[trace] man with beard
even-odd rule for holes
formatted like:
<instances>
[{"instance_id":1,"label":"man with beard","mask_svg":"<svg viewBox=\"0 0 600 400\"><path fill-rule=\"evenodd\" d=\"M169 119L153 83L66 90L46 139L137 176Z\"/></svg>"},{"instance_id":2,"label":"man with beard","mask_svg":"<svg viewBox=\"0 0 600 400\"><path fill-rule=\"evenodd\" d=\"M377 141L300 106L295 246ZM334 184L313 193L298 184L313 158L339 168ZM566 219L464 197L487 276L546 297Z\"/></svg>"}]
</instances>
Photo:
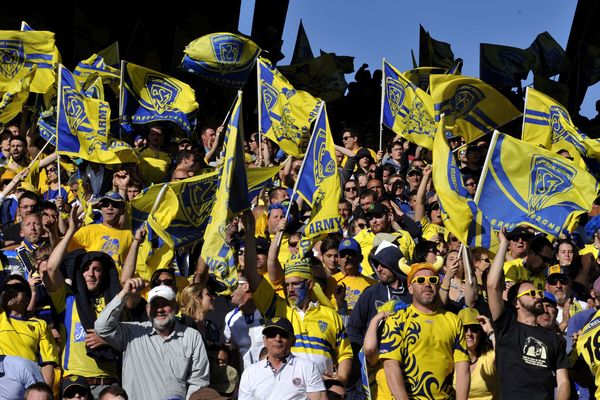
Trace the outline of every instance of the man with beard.
<instances>
[{"instance_id":1,"label":"man with beard","mask_svg":"<svg viewBox=\"0 0 600 400\"><path fill-rule=\"evenodd\" d=\"M571 281L566 268L557 264L547 268L546 273L546 291L550 293L555 297L558 309L556 319L559 327L562 332L566 331L570 317L588 308L588 304L573 297L571 289Z\"/></svg>"},{"instance_id":2,"label":"man with beard","mask_svg":"<svg viewBox=\"0 0 600 400\"><path fill-rule=\"evenodd\" d=\"M140 278L133 278L126 281L122 289L100 314L95 324L96 333L118 351L123 351L123 365L122 369L123 387L131 398L140 399L177 399L188 398L192 393L209 385L209 362L202 338L199 332L180 323L175 316L178 307L175 292L167 285L159 285L150 290L146 310L150 321L142 322L119 322L119 318L129 296L144 289L146 283Z\"/></svg>"},{"instance_id":3,"label":"man with beard","mask_svg":"<svg viewBox=\"0 0 600 400\"><path fill-rule=\"evenodd\" d=\"M541 234L533 237L527 244L527 249L525 257L503 263L503 269L506 281L511 282L515 284L521 282L528 281L534 285L534 289L544 291L546 282L545 269L556 262L553 248L549 240Z\"/></svg>"},{"instance_id":4,"label":"man with beard","mask_svg":"<svg viewBox=\"0 0 600 400\"><path fill-rule=\"evenodd\" d=\"M386 319L381 335L380 352L379 358L383 360L385 375L390 390L395 399L422 398L453 398L464 400L468 397L470 381L469 358L463 326L458 316L442 308L439 303L439 284L440 280L435 267L428 263L417 263L412 265L408 274L409 290L413 297L413 303L406 308L400 310ZM453 373L456 377L455 391L452 385Z\"/></svg>"},{"instance_id":5,"label":"man with beard","mask_svg":"<svg viewBox=\"0 0 600 400\"><path fill-rule=\"evenodd\" d=\"M503 266L508 244L504 229L499 234L499 242L498 251L490 268L487 281L488 301L495 328L496 346L496 361L500 384L500 399L554 399L556 386L556 399L568 399L570 395L570 388L567 370L569 366L565 350L566 342L554 332L537 325L536 318L545 312L542 301L543 292L539 290L529 281L516 282L508 291L508 306L504 302L502 297L504 282Z\"/></svg>"}]
</instances>

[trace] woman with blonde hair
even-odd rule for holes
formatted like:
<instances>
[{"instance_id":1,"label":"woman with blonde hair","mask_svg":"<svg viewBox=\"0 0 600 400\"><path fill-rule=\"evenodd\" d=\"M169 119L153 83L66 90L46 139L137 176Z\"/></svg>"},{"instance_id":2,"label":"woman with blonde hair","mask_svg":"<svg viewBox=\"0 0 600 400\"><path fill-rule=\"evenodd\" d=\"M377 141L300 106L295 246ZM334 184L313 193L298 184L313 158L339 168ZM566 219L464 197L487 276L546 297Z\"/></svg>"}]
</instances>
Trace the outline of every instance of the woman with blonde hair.
<instances>
[{"instance_id":1,"label":"woman with blonde hair","mask_svg":"<svg viewBox=\"0 0 600 400\"><path fill-rule=\"evenodd\" d=\"M185 325L195 329L201 333L206 345L219 342L219 333L217 328L211 321L206 319L207 315L214 310L214 303L215 297L206 285L199 283L193 283L182 290L180 298L182 321Z\"/></svg>"}]
</instances>

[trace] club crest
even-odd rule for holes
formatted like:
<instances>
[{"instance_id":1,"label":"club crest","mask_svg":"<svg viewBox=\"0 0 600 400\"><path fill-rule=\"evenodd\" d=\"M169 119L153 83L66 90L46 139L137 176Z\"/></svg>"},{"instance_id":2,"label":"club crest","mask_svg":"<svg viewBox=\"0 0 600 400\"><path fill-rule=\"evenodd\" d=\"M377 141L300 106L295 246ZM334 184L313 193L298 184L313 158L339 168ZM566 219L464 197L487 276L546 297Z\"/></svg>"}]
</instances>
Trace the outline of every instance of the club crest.
<instances>
[{"instance_id":1,"label":"club crest","mask_svg":"<svg viewBox=\"0 0 600 400\"><path fill-rule=\"evenodd\" d=\"M85 113L85 107L80 95L69 86L65 86L62 91L63 103L67 118L67 122L69 126L71 133L75 134L80 131L88 133L92 131L91 125Z\"/></svg>"},{"instance_id":2,"label":"club crest","mask_svg":"<svg viewBox=\"0 0 600 400\"><path fill-rule=\"evenodd\" d=\"M179 199L180 208L184 215L185 219L195 226L200 226L210 214L210 210L214 204L213 200L217 189L217 181L216 178L202 183L197 182L189 183L183 183L184 186L181 189Z\"/></svg>"},{"instance_id":3,"label":"club crest","mask_svg":"<svg viewBox=\"0 0 600 400\"><path fill-rule=\"evenodd\" d=\"M323 180L333 175L336 171L336 165L335 160L331 158L331 154L327 151L326 144L326 130L321 126L314 135L317 135L313 142L313 148L311 152L313 156L313 163L314 179L316 187L320 186Z\"/></svg>"},{"instance_id":4,"label":"club crest","mask_svg":"<svg viewBox=\"0 0 600 400\"><path fill-rule=\"evenodd\" d=\"M161 114L172 108L172 104L176 101L177 97L181 92L181 88L170 80L158 75L152 74L148 74L145 78L145 87L147 88L151 107Z\"/></svg>"},{"instance_id":5,"label":"club crest","mask_svg":"<svg viewBox=\"0 0 600 400\"><path fill-rule=\"evenodd\" d=\"M403 104L405 97L405 87L397 80L390 77L386 77L386 91L389 105L391 113L394 118L399 114Z\"/></svg>"},{"instance_id":6,"label":"club crest","mask_svg":"<svg viewBox=\"0 0 600 400\"><path fill-rule=\"evenodd\" d=\"M543 155L535 155L532 160L531 171L530 192L528 210L530 214L534 214L548 205L555 194L563 193L569 190L572 186L572 182L576 174L575 168L556 158L550 158Z\"/></svg>"},{"instance_id":7,"label":"club crest","mask_svg":"<svg viewBox=\"0 0 600 400\"><path fill-rule=\"evenodd\" d=\"M24 64L24 51L22 42L15 40L0 40L0 73L10 79L14 78L20 70Z\"/></svg>"},{"instance_id":8,"label":"club crest","mask_svg":"<svg viewBox=\"0 0 600 400\"><path fill-rule=\"evenodd\" d=\"M571 144L582 154L587 154L585 147L581 143L569 130L565 128L565 125L573 125L566 110L559 106L554 105L550 107L550 123L553 131L552 140L553 144L563 140Z\"/></svg>"},{"instance_id":9,"label":"club crest","mask_svg":"<svg viewBox=\"0 0 600 400\"><path fill-rule=\"evenodd\" d=\"M277 90L271 85L264 80L261 81L263 103L270 114L276 105L278 101L279 94Z\"/></svg>"},{"instance_id":10,"label":"club crest","mask_svg":"<svg viewBox=\"0 0 600 400\"><path fill-rule=\"evenodd\" d=\"M477 88L471 85L459 85L450 101L451 112L456 120L463 117L470 113L476 106L480 102L484 99L483 93Z\"/></svg>"},{"instance_id":11,"label":"club crest","mask_svg":"<svg viewBox=\"0 0 600 400\"><path fill-rule=\"evenodd\" d=\"M328 326L329 325L325 322L320 320L319 322L318 320L318 325L320 330L324 333L326 330Z\"/></svg>"},{"instance_id":12,"label":"club crest","mask_svg":"<svg viewBox=\"0 0 600 400\"><path fill-rule=\"evenodd\" d=\"M236 69L241 60L244 49L245 42L236 37L229 35L214 35L211 40L215 57L218 62L220 72L224 75L229 73Z\"/></svg>"}]
</instances>

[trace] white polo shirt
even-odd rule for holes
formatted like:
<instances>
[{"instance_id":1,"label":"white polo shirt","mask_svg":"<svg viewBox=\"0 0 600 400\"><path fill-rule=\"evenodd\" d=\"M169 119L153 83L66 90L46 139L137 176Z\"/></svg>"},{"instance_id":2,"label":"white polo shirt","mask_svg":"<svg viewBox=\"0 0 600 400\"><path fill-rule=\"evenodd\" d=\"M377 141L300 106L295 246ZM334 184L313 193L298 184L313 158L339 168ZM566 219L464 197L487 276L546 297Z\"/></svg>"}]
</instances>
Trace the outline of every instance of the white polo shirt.
<instances>
[{"instance_id":1,"label":"white polo shirt","mask_svg":"<svg viewBox=\"0 0 600 400\"><path fill-rule=\"evenodd\" d=\"M248 367L259 360L259 354L263 346L263 340L262 329L263 329L261 313L256 309L254 314L246 317L238 307L237 307L225 316L225 320L224 335L226 340L235 344L238 348L243 360L244 369Z\"/></svg>"},{"instance_id":2,"label":"white polo shirt","mask_svg":"<svg viewBox=\"0 0 600 400\"><path fill-rule=\"evenodd\" d=\"M320 373L315 364L303 358L295 357L292 353L286 358L286 362L276 374L266 359L258 362L245 369L242 375L239 390L238 400L306 400L308 393L317 392L326 390Z\"/></svg>"}]
</instances>

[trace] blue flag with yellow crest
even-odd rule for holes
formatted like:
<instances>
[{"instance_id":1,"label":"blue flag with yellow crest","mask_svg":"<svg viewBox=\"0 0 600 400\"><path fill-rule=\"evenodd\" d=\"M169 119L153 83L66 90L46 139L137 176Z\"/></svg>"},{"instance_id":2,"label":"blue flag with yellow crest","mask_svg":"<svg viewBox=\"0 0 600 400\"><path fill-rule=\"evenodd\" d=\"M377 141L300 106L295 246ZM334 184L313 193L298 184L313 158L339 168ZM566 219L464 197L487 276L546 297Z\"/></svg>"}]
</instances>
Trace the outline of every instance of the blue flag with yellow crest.
<instances>
[{"instance_id":1,"label":"blue flag with yellow crest","mask_svg":"<svg viewBox=\"0 0 600 400\"><path fill-rule=\"evenodd\" d=\"M436 129L432 97L416 86L390 64L384 61L383 88L383 104L382 123L396 133L410 141L431 150L433 146L433 139Z\"/></svg>"},{"instance_id":2,"label":"blue flag with yellow crest","mask_svg":"<svg viewBox=\"0 0 600 400\"><path fill-rule=\"evenodd\" d=\"M242 133L239 128L241 113L242 95L240 91L236 100L225 135L223 163L218 169L219 178L215 201L204 236L204 243L201 254L212 274L230 288L237 282L237 271L233 254L233 250L226 241L226 227L234 215L250 208L250 202L248 198L248 188L244 158Z\"/></svg>"},{"instance_id":3,"label":"blue flag with yellow crest","mask_svg":"<svg viewBox=\"0 0 600 400\"><path fill-rule=\"evenodd\" d=\"M261 50L252 40L232 33L225 33L221 32L203 36L189 43L184 50L184 56L180 68L212 82L235 87L241 87L245 84L257 58Z\"/></svg>"},{"instance_id":4,"label":"blue flag with yellow crest","mask_svg":"<svg viewBox=\"0 0 600 400\"><path fill-rule=\"evenodd\" d=\"M433 144L433 163L432 178L439 200L442 219L445 227L457 237L460 241L468 246L482 246L493 251L497 246L497 238L493 231L492 225L477 206L474 200L470 198L467 190L464 185L459 166L446 141L445 134L446 129L444 116L442 117Z\"/></svg>"},{"instance_id":5,"label":"blue flag with yellow crest","mask_svg":"<svg viewBox=\"0 0 600 400\"><path fill-rule=\"evenodd\" d=\"M320 100L306 92L296 90L279 71L266 60L259 58L257 66L258 70L259 100L259 125L260 131L277 144L287 154L300 158L306 150L310 134L310 127L317 115L319 108Z\"/></svg>"},{"instance_id":6,"label":"blue flag with yellow crest","mask_svg":"<svg viewBox=\"0 0 600 400\"><path fill-rule=\"evenodd\" d=\"M490 220L495 229L506 227L509 231L522 224L531 226L552 236L558 236L564 229L570 230L576 217L590 210L598 192L598 183L594 177L571 161L551 152L496 131L492 139L488 156L477 191L478 206Z\"/></svg>"},{"instance_id":7,"label":"blue flag with yellow crest","mask_svg":"<svg viewBox=\"0 0 600 400\"><path fill-rule=\"evenodd\" d=\"M137 157L131 146L124 142L109 139L110 115L110 108L107 102L85 96L80 85L70 71L63 66L59 64L58 79L56 130L57 153L80 158L90 161L103 164L116 164L137 162Z\"/></svg>"},{"instance_id":8,"label":"blue flag with yellow crest","mask_svg":"<svg viewBox=\"0 0 600 400\"><path fill-rule=\"evenodd\" d=\"M311 215L310 220L303 233L304 238L311 239L330 232L338 232L341 228L340 217L337 209L341 193L341 189L335 153L335 147L330 129L326 111L325 103L323 102L318 116L298 178L297 191L311 207Z\"/></svg>"},{"instance_id":9,"label":"blue flag with yellow crest","mask_svg":"<svg viewBox=\"0 0 600 400\"><path fill-rule=\"evenodd\" d=\"M503 125L517 118L521 115L511 102L491 86L476 78L454 75L430 75L430 90L434 105L436 122L441 114L445 114L448 125L455 126L458 131L454 133L463 137L469 143Z\"/></svg>"},{"instance_id":10,"label":"blue flag with yellow crest","mask_svg":"<svg viewBox=\"0 0 600 400\"><path fill-rule=\"evenodd\" d=\"M189 134L193 131L196 123L196 118L195 114L198 108L198 104L195 99L195 92L189 85L165 74L130 63L124 61L122 67L123 80L122 85L121 118L121 126L127 132L132 132L134 124L144 124L157 121L169 121L175 123L185 132Z\"/></svg>"},{"instance_id":11,"label":"blue flag with yellow crest","mask_svg":"<svg viewBox=\"0 0 600 400\"><path fill-rule=\"evenodd\" d=\"M45 93L55 81L55 69L60 61L60 55L55 44L55 33L47 31L35 31L31 30L19 31L2 30L0 34L0 85L0 91L5 92L14 80L21 80L30 70L33 65L37 65L37 71L30 87L30 91L36 93Z\"/></svg>"},{"instance_id":12,"label":"blue flag with yellow crest","mask_svg":"<svg viewBox=\"0 0 600 400\"><path fill-rule=\"evenodd\" d=\"M600 158L600 140L592 139L577 129L565 107L552 98L534 89L527 88L524 115L522 135L523 140L534 145L542 145L545 149L555 152L559 150L568 150L574 159L583 161Z\"/></svg>"},{"instance_id":13,"label":"blue flag with yellow crest","mask_svg":"<svg viewBox=\"0 0 600 400\"><path fill-rule=\"evenodd\" d=\"M24 105L29 97L31 84L36 74L37 66L33 65L28 73L20 79L14 81L0 99L0 123L7 123L15 117L21 112Z\"/></svg>"}]
</instances>

